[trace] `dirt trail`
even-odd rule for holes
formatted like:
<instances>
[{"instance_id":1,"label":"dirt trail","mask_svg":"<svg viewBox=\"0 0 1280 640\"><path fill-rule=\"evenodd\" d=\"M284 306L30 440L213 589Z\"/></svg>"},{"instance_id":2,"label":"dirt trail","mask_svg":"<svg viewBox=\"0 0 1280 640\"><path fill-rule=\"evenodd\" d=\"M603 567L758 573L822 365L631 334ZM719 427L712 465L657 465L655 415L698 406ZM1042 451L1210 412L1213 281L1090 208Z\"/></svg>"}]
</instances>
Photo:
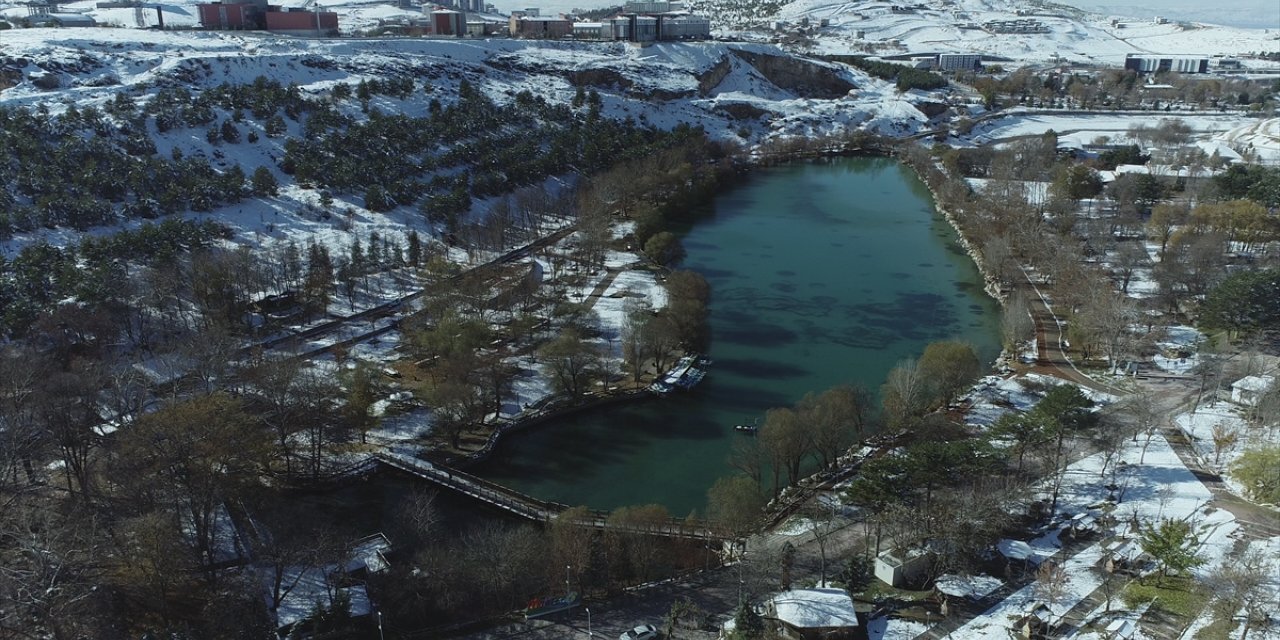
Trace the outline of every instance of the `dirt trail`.
<instances>
[{"instance_id":1,"label":"dirt trail","mask_svg":"<svg viewBox=\"0 0 1280 640\"><path fill-rule=\"evenodd\" d=\"M1063 329L1063 325L1049 304L1042 288L1033 283L1028 275L1026 282L1018 284L1018 288L1028 302L1030 314L1035 326L1037 361L1028 371L1055 377L1101 392L1119 396L1126 395L1126 391L1097 381L1082 372L1076 367L1067 354L1067 342Z\"/></svg>"}]
</instances>

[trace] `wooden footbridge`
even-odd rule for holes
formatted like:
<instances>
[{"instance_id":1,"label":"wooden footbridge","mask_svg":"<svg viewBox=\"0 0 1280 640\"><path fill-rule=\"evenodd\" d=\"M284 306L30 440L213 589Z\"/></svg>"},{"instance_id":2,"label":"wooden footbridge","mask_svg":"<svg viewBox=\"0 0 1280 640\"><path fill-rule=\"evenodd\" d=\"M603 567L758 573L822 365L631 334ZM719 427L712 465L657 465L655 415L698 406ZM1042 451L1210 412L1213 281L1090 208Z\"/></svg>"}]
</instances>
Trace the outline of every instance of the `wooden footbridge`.
<instances>
[{"instance_id":1,"label":"wooden footbridge","mask_svg":"<svg viewBox=\"0 0 1280 640\"><path fill-rule=\"evenodd\" d=\"M404 454L392 453L379 453L374 456L375 463L407 473L499 508L521 517L543 523L559 519L570 507L562 504L538 499L461 471ZM721 541L728 538L709 522L671 518L658 522L628 523L609 522L609 512L589 511L586 517L574 519L576 524L603 530L692 540Z\"/></svg>"}]
</instances>

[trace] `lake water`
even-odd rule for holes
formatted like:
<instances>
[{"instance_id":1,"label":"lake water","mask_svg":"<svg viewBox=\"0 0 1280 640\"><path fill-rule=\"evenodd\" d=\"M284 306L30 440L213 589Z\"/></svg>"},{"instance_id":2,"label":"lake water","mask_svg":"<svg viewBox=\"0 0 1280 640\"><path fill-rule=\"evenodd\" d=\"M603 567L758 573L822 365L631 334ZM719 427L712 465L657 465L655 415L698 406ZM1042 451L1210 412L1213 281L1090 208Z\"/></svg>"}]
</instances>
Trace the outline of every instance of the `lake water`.
<instances>
[{"instance_id":1,"label":"lake water","mask_svg":"<svg viewBox=\"0 0 1280 640\"><path fill-rule=\"evenodd\" d=\"M718 477L732 472L726 461L733 439L747 437L732 430L735 424L750 423L771 407L791 405L808 391L820 391L842 382L859 383L875 391L897 360L918 356L927 342L957 338L972 343L987 363L999 355L998 306L982 292L980 276L947 223L935 212L929 192L909 169L888 158L840 158L759 170L715 200L690 228L682 230L688 255L684 266L704 273L711 286L712 365L704 382L690 392L663 398L599 408L504 438L492 459L473 470L480 475L543 499L606 510L629 504L659 503L679 517L704 508L706 491Z\"/></svg>"}]
</instances>

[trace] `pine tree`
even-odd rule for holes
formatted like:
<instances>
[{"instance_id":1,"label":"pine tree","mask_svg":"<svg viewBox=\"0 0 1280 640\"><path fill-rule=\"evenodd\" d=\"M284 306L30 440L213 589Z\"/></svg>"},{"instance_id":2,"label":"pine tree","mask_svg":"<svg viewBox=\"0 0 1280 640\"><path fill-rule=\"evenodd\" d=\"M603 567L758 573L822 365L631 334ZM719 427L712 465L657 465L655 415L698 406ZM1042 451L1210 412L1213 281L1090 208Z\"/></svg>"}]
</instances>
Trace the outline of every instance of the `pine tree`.
<instances>
[{"instance_id":1,"label":"pine tree","mask_svg":"<svg viewBox=\"0 0 1280 640\"><path fill-rule=\"evenodd\" d=\"M220 134L222 139L229 143L239 143L241 135L239 130L231 120L224 120L221 126Z\"/></svg>"},{"instance_id":2,"label":"pine tree","mask_svg":"<svg viewBox=\"0 0 1280 640\"><path fill-rule=\"evenodd\" d=\"M278 114L270 117L264 124L264 130L268 137L277 137L283 135L287 130L286 124L283 118Z\"/></svg>"},{"instance_id":3,"label":"pine tree","mask_svg":"<svg viewBox=\"0 0 1280 640\"><path fill-rule=\"evenodd\" d=\"M410 266L416 268L420 266L422 257L422 251L421 242L416 230L411 230L408 237L408 261Z\"/></svg>"},{"instance_id":4,"label":"pine tree","mask_svg":"<svg viewBox=\"0 0 1280 640\"><path fill-rule=\"evenodd\" d=\"M304 298L309 308L316 310L322 310L328 307L333 283L333 267L328 250L325 246L312 242L308 248L308 267L305 285Z\"/></svg>"},{"instance_id":5,"label":"pine tree","mask_svg":"<svg viewBox=\"0 0 1280 640\"><path fill-rule=\"evenodd\" d=\"M382 243L379 234L375 231L371 231L366 252L368 267L369 272L377 272L381 270L383 264Z\"/></svg>"},{"instance_id":6,"label":"pine tree","mask_svg":"<svg viewBox=\"0 0 1280 640\"><path fill-rule=\"evenodd\" d=\"M278 184L274 175L266 166L259 166L254 173L251 181L253 193L258 196L274 196L278 194Z\"/></svg>"}]
</instances>

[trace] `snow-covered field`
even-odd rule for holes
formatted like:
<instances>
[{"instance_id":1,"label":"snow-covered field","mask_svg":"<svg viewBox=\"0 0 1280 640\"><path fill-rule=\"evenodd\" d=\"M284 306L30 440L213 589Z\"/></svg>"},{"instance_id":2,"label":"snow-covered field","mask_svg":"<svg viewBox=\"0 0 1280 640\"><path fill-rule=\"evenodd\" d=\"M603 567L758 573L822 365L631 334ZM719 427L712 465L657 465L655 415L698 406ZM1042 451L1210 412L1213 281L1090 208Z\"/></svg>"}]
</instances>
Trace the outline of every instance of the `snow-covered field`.
<instances>
[{"instance_id":1,"label":"snow-covered field","mask_svg":"<svg viewBox=\"0 0 1280 640\"><path fill-rule=\"evenodd\" d=\"M1171 113L1155 116L1149 114L1119 115L1110 114L1104 115L1076 114L1066 115L1023 112L1000 118L976 127L972 139L974 143L983 144L1018 137L1039 135L1051 130L1059 134L1059 141L1075 141L1081 144L1089 144L1101 136L1106 136L1116 142L1122 142L1131 128L1135 126L1153 127L1163 120L1177 121L1189 127L1193 133L1202 135L1229 131L1258 120L1243 115L1199 114Z\"/></svg>"},{"instance_id":2,"label":"snow-covered field","mask_svg":"<svg viewBox=\"0 0 1280 640\"><path fill-rule=\"evenodd\" d=\"M1280 6L1271 0L1234 0L1218 3L1206 3L1200 0L1163 0L1157 3L1138 0L1056 0L1058 4L1067 5L1088 11L1110 15L1149 19L1159 16L1173 20L1203 22L1251 28L1275 29L1280 28Z\"/></svg>"},{"instance_id":3,"label":"snow-covered field","mask_svg":"<svg viewBox=\"0 0 1280 640\"><path fill-rule=\"evenodd\" d=\"M1156 434L1147 445L1145 438L1125 444L1118 458L1125 464L1117 482L1125 488L1113 512L1117 523L1104 536L1135 537L1134 522L1149 524L1165 519L1183 519L1192 523L1200 541L1199 553L1207 563L1195 571L1201 576L1220 564L1237 540L1237 526L1231 514L1210 504L1212 494L1186 468L1164 438ZM1097 542L1068 558L1053 558L1064 568L1067 580L1063 595L1051 603L1039 598L1035 584L1024 587L952 633L951 638L979 640L1003 636L1014 620L1026 614L1037 604L1047 605L1057 619L1063 616L1102 584L1101 571L1098 566L1104 555L1104 542ZM1105 486L1111 475L1103 475L1104 457L1099 453L1071 464L1065 475L1059 505L1062 514L1083 513L1107 499L1111 493ZM1037 551L1030 559L1038 563L1058 546L1056 531L1039 539L1026 542L1027 546ZM1006 543L1005 548L1017 546Z\"/></svg>"},{"instance_id":4,"label":"snow-covered field","mask_svg":"<svg viewBox=\"0 0 1280 640\"><path fill-rule=\"evenodd\" d=\"M1242 486L1227 472L1235 461L1247 450L1276 442L1280 434L1280 426L1261 426L1248 420L1242 407L1228 402L1213 402L1175 416L1174 424L1187 435L1198 455L1206 466L1223 474L1224 480L1234 493L1245 495Z\"/></svg>"}]
</instances>

